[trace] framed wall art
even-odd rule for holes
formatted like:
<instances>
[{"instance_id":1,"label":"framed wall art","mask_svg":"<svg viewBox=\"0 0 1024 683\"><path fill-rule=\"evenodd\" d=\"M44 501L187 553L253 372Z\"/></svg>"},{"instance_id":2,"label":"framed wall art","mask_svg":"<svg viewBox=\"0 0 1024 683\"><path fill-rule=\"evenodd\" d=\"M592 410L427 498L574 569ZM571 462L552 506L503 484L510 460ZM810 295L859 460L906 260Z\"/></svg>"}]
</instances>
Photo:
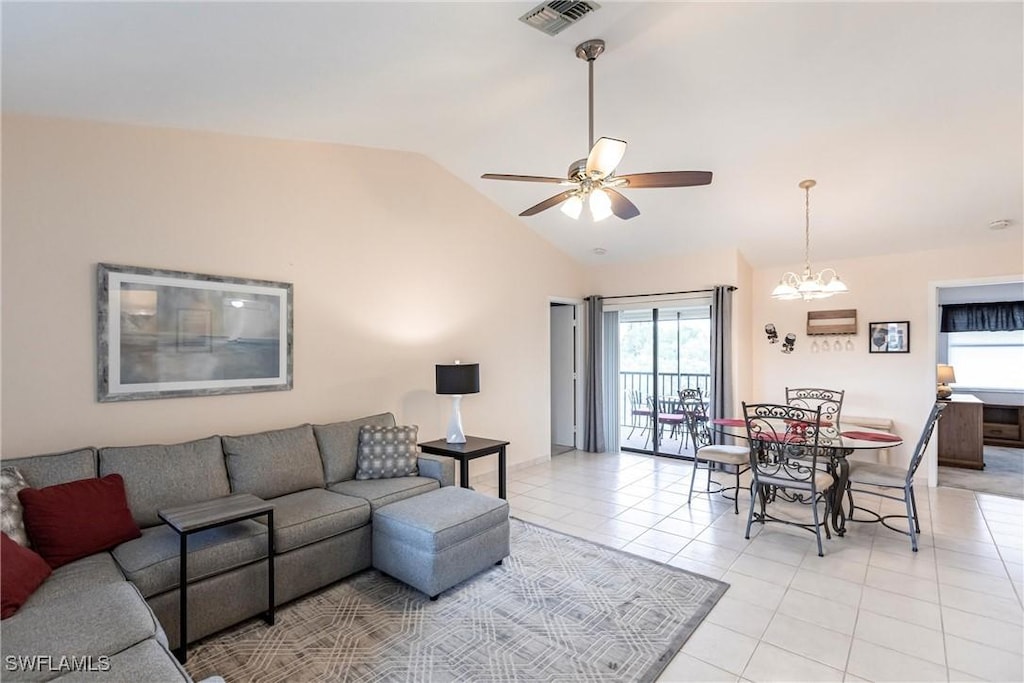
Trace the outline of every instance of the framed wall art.
<instances>
[{"instance_id":1,"label":"framed wall art","mask_svg":"<svg viewBox=\"0 0 1024 683\"><path fill-rule=\"evenodd\" d=\"M870 353L909 353L910 347L909 329L910 325L909 320L899 322L869 322L868 339L868 348Z\"/></svg>"},{"instance_id":2,"label":"framed wall art","mask_svg":"<svg viewBox=\"0 0 1024 683\"><path fill-rule=\"evenodd\" d=\"M293 317L292 284L286 283L107 264L97 265L98 398L101 402L283 390L292 389L292 345Z\"/></svg>"}]
</instances>

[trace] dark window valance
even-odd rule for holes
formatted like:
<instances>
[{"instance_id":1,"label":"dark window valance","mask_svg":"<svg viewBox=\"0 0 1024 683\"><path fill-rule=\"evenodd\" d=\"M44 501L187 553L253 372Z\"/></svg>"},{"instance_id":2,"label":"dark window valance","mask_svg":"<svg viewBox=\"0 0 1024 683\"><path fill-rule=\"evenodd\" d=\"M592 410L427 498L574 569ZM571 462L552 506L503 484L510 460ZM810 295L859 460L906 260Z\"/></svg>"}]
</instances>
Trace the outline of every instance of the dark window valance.
<instances>
[{"instance_id":1,"label":"dark window valance","mask_svg":"<svg viewBox=\"0 0 1024 683\"><path fill-rule=\"evenodd\" d=\"M942 305L940 332L997 331L1007 331L1024 330L1024 301L954 304Z\"/></svg>"}]
</instances>

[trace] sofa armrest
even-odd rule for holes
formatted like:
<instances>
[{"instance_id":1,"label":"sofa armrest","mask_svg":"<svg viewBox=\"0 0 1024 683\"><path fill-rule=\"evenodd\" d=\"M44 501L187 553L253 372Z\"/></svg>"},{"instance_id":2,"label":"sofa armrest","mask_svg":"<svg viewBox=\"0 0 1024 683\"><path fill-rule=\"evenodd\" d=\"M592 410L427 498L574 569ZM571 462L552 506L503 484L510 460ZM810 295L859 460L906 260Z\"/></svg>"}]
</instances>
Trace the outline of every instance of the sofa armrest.
<instances>
[{"instance_id":1,"label":"sofa armrest","mask_svg":"<svg viewBox=\"0 0 1024 683\"><path fill-rule=\"evenodd\" d=\"M421 453L418 457L417 465L420 476L433 478L439 481L442 487L449 486L454 486L455 480L455 462L453 458L445 456L439 456Z\"/></svg>"}]
</instances>

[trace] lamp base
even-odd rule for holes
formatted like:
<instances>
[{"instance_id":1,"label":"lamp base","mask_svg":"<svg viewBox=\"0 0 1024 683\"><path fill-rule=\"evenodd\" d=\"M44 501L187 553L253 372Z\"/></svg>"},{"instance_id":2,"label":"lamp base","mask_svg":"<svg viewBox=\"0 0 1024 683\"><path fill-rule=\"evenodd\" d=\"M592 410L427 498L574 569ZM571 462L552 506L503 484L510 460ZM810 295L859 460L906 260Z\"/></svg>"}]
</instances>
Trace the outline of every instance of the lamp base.
<instances>
[{"instance_id":1,"label":"lamp base","mask_svg":"<svg viewBox=\"0 0 1024 683\"><path fill-rule=\"evenodd\" d=\"M949 400L953 392L952 388L945 384L937 384L936 395L937 400Z\"/></svg>"},{"instance_id":2,"label":"lamp base","mask_svg":"<svg viewBox=\"0 0 1024 683\"><path fill-rule=\"evenodd\" d=\"M452 411L446 432L446 442L459 444L466 443L466 437L463 430L461 415L461 395L453 395Z\"/></svg>"}]
</instances>

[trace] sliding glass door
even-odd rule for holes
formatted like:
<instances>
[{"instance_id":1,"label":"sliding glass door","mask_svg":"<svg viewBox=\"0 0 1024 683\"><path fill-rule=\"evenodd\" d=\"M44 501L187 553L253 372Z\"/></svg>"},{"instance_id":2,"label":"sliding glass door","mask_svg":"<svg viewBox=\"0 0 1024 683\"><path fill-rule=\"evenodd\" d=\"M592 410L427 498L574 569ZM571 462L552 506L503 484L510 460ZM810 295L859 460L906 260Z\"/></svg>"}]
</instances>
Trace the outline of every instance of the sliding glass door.
<instances>
[{"instance_id":1,"label":"sliding glass door","mask_svg":"<svg viewBox=\"0 0 1024 683\"><path fill-rule=\"evenodd\" d=\"M703 402L708 400L710 361L710 328L709 305L700 300L666 302L656 306L620 305L618 316L618 383L619 387L620 449L670 456L685 456L692 453L680 396L682 389L699 389Z\"/></svg>"}]
</instances>

